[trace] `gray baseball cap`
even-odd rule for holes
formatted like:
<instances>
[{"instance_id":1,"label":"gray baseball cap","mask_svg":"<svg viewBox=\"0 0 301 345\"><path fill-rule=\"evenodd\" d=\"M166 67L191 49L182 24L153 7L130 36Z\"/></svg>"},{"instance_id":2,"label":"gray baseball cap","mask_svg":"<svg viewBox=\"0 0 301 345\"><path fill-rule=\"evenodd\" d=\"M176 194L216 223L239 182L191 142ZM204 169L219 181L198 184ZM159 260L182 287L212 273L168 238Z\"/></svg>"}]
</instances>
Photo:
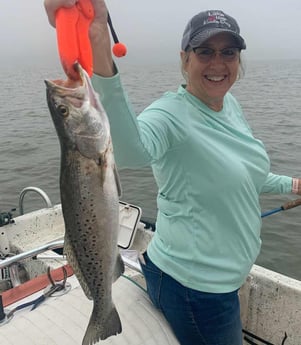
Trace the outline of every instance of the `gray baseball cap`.
<instances>
[{"instance_id":1,"label":"gray baseball cap","mask_svg":"<svg viewBox=\"0 0 301 345\"><path fill-rule=\"evenodd\" d=\"M191 18L186 27L184 31L181 46L182 50L185 51L189 50L189 48L194 48L198 47L211 37L219 33L226 32L230 33L234 37L237 42L237 46L242 49L246 49L246 45L244 39L240 35L240 29L235 19L230 16L219 10L210 10L201 12Z\"/></svg>"}]
</instances>

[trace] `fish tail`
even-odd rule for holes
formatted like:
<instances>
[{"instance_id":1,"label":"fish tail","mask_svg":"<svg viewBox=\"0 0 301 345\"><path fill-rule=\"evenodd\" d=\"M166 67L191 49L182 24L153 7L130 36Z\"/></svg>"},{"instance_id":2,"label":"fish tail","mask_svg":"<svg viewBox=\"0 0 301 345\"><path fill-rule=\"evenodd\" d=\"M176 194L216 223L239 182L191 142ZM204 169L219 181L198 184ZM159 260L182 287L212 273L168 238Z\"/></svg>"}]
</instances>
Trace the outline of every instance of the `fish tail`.
<instances>
[{"instance_id":1,"label":"fish tail","mask_svg":"<svg viewBox=\"0 0 301 345\"><path fill-rule=\"evenodd\" d=\"M81 345L91 345L95 344L100 340L104 340L112 335L116 335L122 332L122 327L119 315L114 305L111 311L106 320L102 323L100 323L98 318L97 318L95 310L93 310L86 332Z\"/></svg>"}]
</instances>

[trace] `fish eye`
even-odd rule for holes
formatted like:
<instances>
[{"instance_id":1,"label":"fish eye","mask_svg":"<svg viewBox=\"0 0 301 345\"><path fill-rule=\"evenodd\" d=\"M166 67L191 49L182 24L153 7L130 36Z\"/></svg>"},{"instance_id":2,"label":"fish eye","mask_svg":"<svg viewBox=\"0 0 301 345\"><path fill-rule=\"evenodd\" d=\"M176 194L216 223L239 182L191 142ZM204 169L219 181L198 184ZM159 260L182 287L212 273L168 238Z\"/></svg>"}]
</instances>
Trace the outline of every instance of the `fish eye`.
<instances>
[{"instance_id":1,"label":"fish eye","mask_svg":"<svg viewBox=\"0 0 301 345\"><path fill-rule=\"evenodd\" d=\"M57 108L57 109L61 115L65 117L69 115L69 111L68 107L67 107L64 105L59 105Z\"/></svg>"}]
</instances>

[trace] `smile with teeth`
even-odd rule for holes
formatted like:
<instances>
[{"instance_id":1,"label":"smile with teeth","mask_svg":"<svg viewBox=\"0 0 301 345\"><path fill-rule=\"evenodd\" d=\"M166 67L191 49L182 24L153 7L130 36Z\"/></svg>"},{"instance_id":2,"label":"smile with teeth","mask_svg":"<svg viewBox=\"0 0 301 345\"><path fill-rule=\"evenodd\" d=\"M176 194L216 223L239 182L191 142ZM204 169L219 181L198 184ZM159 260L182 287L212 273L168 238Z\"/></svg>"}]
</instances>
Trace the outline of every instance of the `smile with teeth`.
<instances>
[{"instance_id":1,"label":"smile with teeth","mask_svg":"<svg viewBox=\"0 0 301 345\"><path fill-rule=\"evenodd\" d=\"M205 75L205 78L210 81L215 82L220 82L226 79L226 76L225 75L221 76L213 76Z\"/></svg>"}]
</instances>

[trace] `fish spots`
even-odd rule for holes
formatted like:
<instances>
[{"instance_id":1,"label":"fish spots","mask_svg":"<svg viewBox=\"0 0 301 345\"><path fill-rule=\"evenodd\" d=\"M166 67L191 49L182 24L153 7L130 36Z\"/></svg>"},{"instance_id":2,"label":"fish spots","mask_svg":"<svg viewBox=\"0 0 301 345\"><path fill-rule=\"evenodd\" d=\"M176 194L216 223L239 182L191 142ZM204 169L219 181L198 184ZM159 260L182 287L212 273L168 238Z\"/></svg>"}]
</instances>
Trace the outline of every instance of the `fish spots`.
<instances>
[{"instance_id":1,"label":"fish spots","mask_svg":"<svg viewBox=\"0 0 301 345\"><path fill-rule=\"evenodd\" d=\"M96 162L99 166L103 168L107 168L108 166L108 157L107 155L108 151L108 147L103 153L99 155L98 160Z\"/></svg>"},{"instance_id":2,"label":"fish spots","mask_svg":"<svg viewBox=\"0 0 301 345\"><path fill-rule=\"evenodd\" d=\"M86 176L90 176L93 170L92 169L89 165L87 167L86 165L84 172Z\"/></svg>"},{"instance_id":3,"label":"fish spots","mask_svg":"<svg viewBox=\"0 0 301 345\"><path fill-rule=\"evenodd\" d=\"M114 159L109 129L109 122L103 109L98 103L98 98L90 83L90 78L85 76L83 71L81 86L63 85L65 86L47 84L48 91L47 96L48 105L61 143L61 177L60 184L62 199L62 206L66 230L65 237L66 254L85 294L89 299L93 299L95 312L93 312L90 323L83 341L84 344L93 344L110 336L121 332L120 320L115 309L111 318L113 301L112 303L111 288L115 267L116 256L118 251L117 244L119 227L118 223L119 209L116 185L116 173L114 176ZM66 108L62 107L58 110L59 104L64 104ZM84 102L82 109L78 107ZM88 102L93 98L94 102ZM110 322L107 321L110 314Z\"/></svg>"},{"instance_id":4,"label":"fish spots","mask_svg":"<svg viewBox=\"0 0 301 345\"><path fill-rule=\"evenodd\" d=\"M82 166L82 170L84 174L84 176L88 177L93 175L99 169L95 166L100 164L97 163L99 163L97 159L96 160L92 160L86 161L84 165Z\"/></svg>"}]
</instances>

